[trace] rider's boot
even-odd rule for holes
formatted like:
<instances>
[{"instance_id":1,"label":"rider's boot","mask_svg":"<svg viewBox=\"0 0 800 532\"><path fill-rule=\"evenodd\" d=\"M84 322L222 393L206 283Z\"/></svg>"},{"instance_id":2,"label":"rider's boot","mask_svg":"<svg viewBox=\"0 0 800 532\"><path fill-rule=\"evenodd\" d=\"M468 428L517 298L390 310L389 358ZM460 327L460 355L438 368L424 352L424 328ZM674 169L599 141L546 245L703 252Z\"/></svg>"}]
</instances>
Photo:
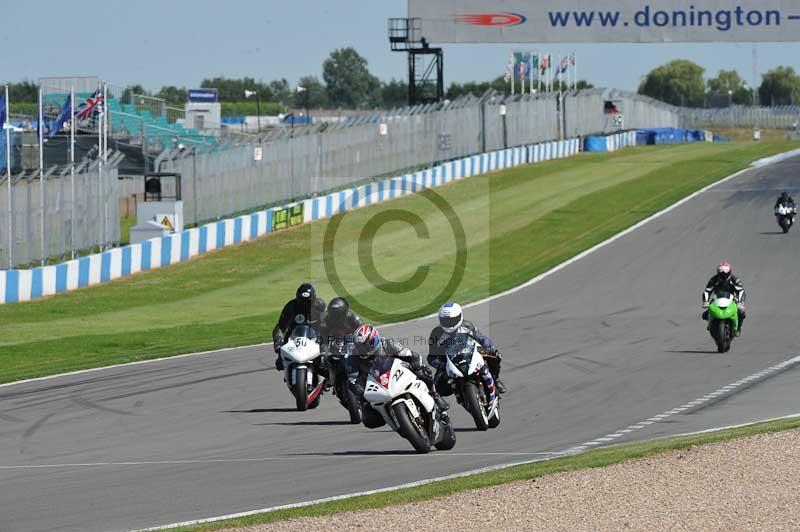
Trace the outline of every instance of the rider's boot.
<instances>
[{"instance_id":1,"label":"rider's boot","mask_svg":"<svg viewBox=\"0 0 800 532\"><path fill-rule=\"evenodd\" d=\"M276 370L280 371L284 371L284 366L283 361L281 355L278 355L276 359L275 364Z\"/></svg>"},{"instance_id":2,"label":"rider's boot","mask_svg":"<svg viewBox=\"0 0 800 532\"><path fill-rule=\"evenodd\" d=\"M449 403L442 398L435 390L431 390L431 394L439 410L443 412L449 409L450 407Z\"/></svg>"}]
</instances>

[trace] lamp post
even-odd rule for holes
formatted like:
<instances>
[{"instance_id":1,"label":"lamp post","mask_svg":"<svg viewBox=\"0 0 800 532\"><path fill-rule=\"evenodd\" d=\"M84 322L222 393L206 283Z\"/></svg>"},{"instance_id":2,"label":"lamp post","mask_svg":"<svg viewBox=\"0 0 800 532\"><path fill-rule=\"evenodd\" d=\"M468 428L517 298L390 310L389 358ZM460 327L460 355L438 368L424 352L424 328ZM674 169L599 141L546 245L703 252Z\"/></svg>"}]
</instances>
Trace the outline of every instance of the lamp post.
<instances>
[{"instance_id":1,"label":"lamp post","mask_svg":"<svg viewBox=\"0 0 800 532\"><path fill-rule=\"evenodd\" d=\"M731 136L731 140L733 140L734 130L734 111L732 99L733 91L729 89L728 92L729 100L730 118Z\"/></svg>"},{"instance_id":2,"label":"lamp post","mask_svg":"<svg viewBox=\"0 0 800 532\"><path fill-rule=\"evenodd\" d=\"M292 200L294 197L294 188L295 176L294 153L294 128L295 116L293 112L285 115L279 115L279 119L283 122L287 119L291 118L290 150L290 166L291 188L291 194Z\"/></svg>"},{"instance_id":3,"label":"lamp post","mask_svg":"<svg viewBox=\"0 0 800 532\"><path fill-rule=\"evenodd\" d=\"M245 99L255 95L257 100L257 128L259 135L261 131L261 127L260 116L261 116L260 109L260 95L258 91L244 90Z\"/></svg>"},{"instance_id":4,"label":"lamp post","mask_svg":"<svg viewBox=\"0 0 800 532\"><path fill-rule=\"evenodd\" d=\"M308 109L308 99L309 97L307 88L302 86L297 86L296 91L298 94L303 93L303 107L305 111L306 120L306 124L310 125L310 119Z\"/></svg>"}]
</instances>

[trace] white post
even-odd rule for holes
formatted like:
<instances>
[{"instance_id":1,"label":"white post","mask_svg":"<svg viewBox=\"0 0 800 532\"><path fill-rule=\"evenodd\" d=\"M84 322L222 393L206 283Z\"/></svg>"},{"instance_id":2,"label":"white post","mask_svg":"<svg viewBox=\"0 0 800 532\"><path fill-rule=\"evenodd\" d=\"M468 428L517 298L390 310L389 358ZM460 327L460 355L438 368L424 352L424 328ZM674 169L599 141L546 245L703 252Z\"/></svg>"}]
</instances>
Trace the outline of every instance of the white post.
<instances>
[{"instance_id":1,"label":"white post","mask_svg":"<svg viewBox=\"0 0 800 532\"><path fill-rule=\"evenodd\" d=\"M108 153L108 123L109 115L107 99L108 95L107 84L104 82L103 89L103 133L103 158L104 170L107 171ZM105 249L109 239L109 225L108 214L109 214L106 188L105 175L101 183L101 199L103 207L103 249Z\"/></svg>"},{"instance_id":2,"label":"white post","mask_svg":"<svg viewBox=\"0 0 800 532\"><path fill-rule=\"evenodd\" d=\"M5 121L6 143L6 163L8 190L8 255L9 269L13 269L13 236L12 223L13 225L12 182L11 155L10 128L10 114L9 93L8 84L5 87L5 106L6 112Z\"/></svg>"},{"instance_id":3,"label":"white post","mask_svg":"<svg viewBox=\"0 0 800 532\"><path fill-rule=\"evenodd\" d=\"M574 51L572 56L573 60L573 90L577 90L578 75L577 64L577 56L575 52Z\"/></svg>"},{"instance_id":4,"label":"white post","mask_svg":"<svg viewBox=\"0 0 800 532\"><path fill-rule=\"evenodd\" d=\"M537 50L537 92L541 92L541 78L542 74L541 63L542 59L541 55Z\"/></svg>"},{"instance_id":5,"label":"white post","mask_svg":"<svg viewBox=\"0 0 800 532\"><path fill-rule=\"evenodd\" d=\"M102 127L105 109L105 102L101 102L98 117L95 123L98 131L98 194L97 201L100 202L102 195L102 187L104 166L103 153L103 127ZM102 249L103 237L102 220L98 220L99 241L98 243ZM98 202L96 213L100 218L102 215L99 203ZM102 99L102 92L98 85L97 97Z\"/></svg>"},{"instance_id":6,"label":"white post","mask_svg":"<svg viewBox=\"0 0 800 532\"><path fill-rule=\"evenodd\" d=\"M70 95L71 106L70 117L70 153L71 197L71 229L70 233L71 239L71 258L75 259L75 131L76 127L75 112L75 94L74 87L72 85Z\"/></svg>"},{"instance_id":7,"label":"white post","mask_svg":"<svg viewBox=\"0 0 800 532\"><path fill-rule=\"evenodd\" d=\"M41 262L44 267L46 260L45 233L45 204L44 171L44 155L43 151L44 141L44 124L43 101L42 87L40 85L38 93L39 103L39 133L38 137L39 147L39 166L40 188L40 235L41 243L40 247L41 255Z\"/></svg>"},{"instance_id":8,"label":"white post","mask_svg":"<svg viewBox=\"0 0 800 532\"><path fill-rule=\"evenodd\" d=\"M534 59L534 53L530 51L529 56L529 63L530 67L529 72L529 92L533 94L534 92L533 84L534 66L533 57ZM538 64L537 67L538 69Z\"/></svg>"}]
</instances>

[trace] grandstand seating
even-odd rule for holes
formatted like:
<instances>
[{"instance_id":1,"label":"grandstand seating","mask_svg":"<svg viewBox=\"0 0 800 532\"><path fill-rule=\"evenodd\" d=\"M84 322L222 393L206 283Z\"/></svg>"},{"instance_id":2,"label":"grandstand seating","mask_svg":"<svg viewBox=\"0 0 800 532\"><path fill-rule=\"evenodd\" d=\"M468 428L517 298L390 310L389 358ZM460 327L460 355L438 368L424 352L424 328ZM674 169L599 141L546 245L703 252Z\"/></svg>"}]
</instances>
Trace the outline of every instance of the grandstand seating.
<instances>
[{"instance_id":1,"label":"grandstand seating","mask_svg":"<svg viewBox=\"0 0 800 532\"><path fill-rule=\"evenodd\" d=\"M179 143L198 146L215 144L217 140L214 136L201 135L196 128L186 128L178 123L171 123L162 115L154 116L150 109L139 109L133 104L121 104L116 98L109 96L108 101L108 108L110 112L109 123L112 137L126 138L133 144L137 144L141 141L143 133L148 147L159 149L171 147ZM44 98L45 105L56 106L61 106L68 95L67 93L47 93ZM76 105L90 97L92 93L75 93Z\"/></svg>"}]
</instances>

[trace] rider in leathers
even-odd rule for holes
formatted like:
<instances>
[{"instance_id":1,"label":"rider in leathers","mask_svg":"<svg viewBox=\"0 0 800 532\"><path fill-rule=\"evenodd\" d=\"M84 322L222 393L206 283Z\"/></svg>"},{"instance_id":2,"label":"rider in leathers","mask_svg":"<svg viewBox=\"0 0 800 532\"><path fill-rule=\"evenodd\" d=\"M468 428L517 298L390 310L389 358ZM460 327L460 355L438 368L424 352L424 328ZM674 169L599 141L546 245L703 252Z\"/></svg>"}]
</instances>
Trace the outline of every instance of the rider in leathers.
<instances>
[{"instance_id":1,"label":"rider in leathers","mask_svg":"<svg viewBox=\"0 0 800 532\"><path fill-rule=\"evenodd\" d=\"M433 376L431 370L422 364L422 357L417 353L391 339L380 337L376 328L370 325L363 325L357 329L354 338L357 356L348 358L348 372L350 380L353 384L353 391L362 401L362 416L364 424L367 428L376 428L385 424L382 416L363 400L364 387L369 370L375 357L388 356L400 359L408 363L412 372L422 381L426 384L437 406L442 413L449 408L449 404L436 392L433 381Z\"/></svg>"},{"instance_id":2,"label":"rider in leathers","mask_svg":"<svg viewBox=\"0 0 800 532\"><path fill-rule=\"evenodd\" d=\"M281 314L272 334L275 353L278 355L275 363L277 371L283 371L284 367L280 352L281 347L285 344L292 330L299 325L307 325L313 327L319 334L320 318L326 307L325 301L316 297L316 289L311 283L303 283L298 287L295 298L286 303L282 310Z\"/></svg>"},{"instance_id":3,"label":"rider in leathers","mask_svg":"<svg viewBox=\"0 0 800 532\"><path fill-rule=\"evenodd\" d=\"M460 333L467 333L484 348L490 352L491 356L486 357L486 363L494 379L494 383L498 393L502 394L506 392L505 385L498 379L501 367L501 356L499 352L494 346L491 338L484 334L471 322L463 319L463 309L456 303L447 303L439 309L439 320L440 324L431 331L428 342L429 352L427 359L428 364L437 370L437 377L441 375L445 367L445 355L447 348L451 345L456 335ZM449 390L442 389L442 393L449 394Z\"/></svg>"},{"instance_id":4,"label":"rider in leathers","mask_svg":"<svg viewBox=\"0 0 800 532\"><path fill-rule=\"evenodd\" d=\"M781 206L792 209L796 209L796 205L792 197L788 195L788 194L785 190L777 200L774 207L774 211L776 216L778 215L778 208ZM794 214L791 219L792 224L794 224L795 220Z\"/></svg>"},{"instance_id":5,"label":"rider in leathers","mask_svg":"<svg viewBox=\"0 0 800 532\"><path fill-rule=\"evenodd\" d=\"M364 323L359 317L349 309L349 304L345 298L337 297L332 299L328 305L326 310L321 319L320 330L320 337L322 341L322 345L326 347L333 341L338 338L343 338L348 335L353 333Z\"/></svg>"},{"instance_id":6,"label":"rider in leathers","mask_svg":"<svg viewBox=\"0 0 800 532\"><path fill-rule=\"evenodd\" d=\"M736 332L737 337L741 334L742 325L746 317L745 307L746 293L741 280L734 275L730 264L723 261L718 267L717 274L710 279L702 295L702 303L704 311L701 318L708 321L708 308L712 295L721 292L727 292L733 295L737 303L738 311L738 328Z\"/></svg>"}]
</instances>

